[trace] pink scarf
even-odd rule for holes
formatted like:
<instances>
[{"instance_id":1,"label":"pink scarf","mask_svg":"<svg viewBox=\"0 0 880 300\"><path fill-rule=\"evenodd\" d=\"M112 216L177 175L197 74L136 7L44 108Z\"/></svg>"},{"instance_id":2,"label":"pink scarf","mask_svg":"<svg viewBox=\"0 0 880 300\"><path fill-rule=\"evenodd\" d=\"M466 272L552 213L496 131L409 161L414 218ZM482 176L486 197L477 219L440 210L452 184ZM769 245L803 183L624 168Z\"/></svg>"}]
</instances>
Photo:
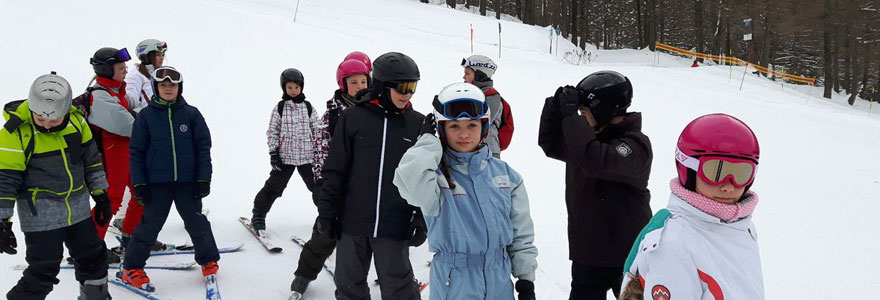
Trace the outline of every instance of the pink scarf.
<instances>
[{"instance_id":1,"label":"pink scarf","mask_svg":"<svg viewBox=\"0 0 880 300\"><path fill-rule=\"evenodd\" d=\"M670 183L671 192L687 203L705 213L718 218L725 222L730 223L743 219L751 215L757 205L759 199L757 194L751 190L746 193L740 201L735 204L727 204L718 202L692 191L688 190L680 184L679 180L675 178Z\"/></svg>"}]
</instances>

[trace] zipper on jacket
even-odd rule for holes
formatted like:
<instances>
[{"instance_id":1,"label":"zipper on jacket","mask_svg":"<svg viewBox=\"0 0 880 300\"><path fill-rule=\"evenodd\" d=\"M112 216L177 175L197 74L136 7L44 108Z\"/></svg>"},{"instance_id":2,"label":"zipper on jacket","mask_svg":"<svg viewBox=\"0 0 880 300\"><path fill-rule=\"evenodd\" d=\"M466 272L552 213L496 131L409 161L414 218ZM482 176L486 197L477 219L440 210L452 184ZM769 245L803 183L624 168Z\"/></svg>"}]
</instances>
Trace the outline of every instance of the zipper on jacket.
<instances>
[{"instance_id":1,"label":"zipper on jacket","mask_svg":"<svg viewBox=\"0 0 880 300\"><path fill-rule=\"evenodd\" d=\"M172 145L173 170L173 180L175 183L178 179L178 176L176 150L176 145L174 135L174 129L172 117L172 111L171 102L168 105L168 115L170 134Z\"/></svg>"},{"instance_id":2,"label":"zipper on jacket","mask_svg":"<svg viewBox=\"0 0 880 300\"><path fill-rule=\"evenodd\" d=\"M378 229L380 214L380 209L382 185L384 164L385 149L386 145L387 131L387 117L383 116L383 130L382 145L380 155L378 181L377 193L376 208L376 216L373 237L376 238L378 237Z\"/></svg>"},{"instance_id":3,"label":"zipper on jacket","mask_svg":"<svg viewBox=\"0 0 880 300\"><path fill-rule=\"evenodd\" d=\"M65 203L68 213L68 226L73 225L72 220L72 213L69 201L69 197L73 190L73 177L71 172L69 168L68 160L65 151L66 147L64 148L60 148L60 150L66 171L68 175L69 179L69 188L66 194L64 199ZM56 136L59 139L63 139L60 134ZM60 145L61 140L58 144Z\"/></svg>"}]
</instances>

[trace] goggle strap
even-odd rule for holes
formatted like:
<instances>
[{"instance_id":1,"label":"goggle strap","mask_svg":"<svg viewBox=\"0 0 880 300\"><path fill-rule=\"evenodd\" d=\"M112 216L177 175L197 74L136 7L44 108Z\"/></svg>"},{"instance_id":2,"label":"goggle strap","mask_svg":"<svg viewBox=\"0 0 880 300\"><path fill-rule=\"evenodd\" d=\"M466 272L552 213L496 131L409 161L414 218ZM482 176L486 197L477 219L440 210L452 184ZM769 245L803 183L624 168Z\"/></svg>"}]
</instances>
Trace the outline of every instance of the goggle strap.
<instances>
[{"instance_id":1,"label":"goggle strap","mask_svg":"<svg viewBox=\"0 0 880 300\"><path fill-rule=\"evenodd\" d=\"M683 165L688 168L695 171L699 171L699 166L700 164L699 159L689 156L681 151L677 146L676 148L676 160Z\"/></svg>"}]
</instances>

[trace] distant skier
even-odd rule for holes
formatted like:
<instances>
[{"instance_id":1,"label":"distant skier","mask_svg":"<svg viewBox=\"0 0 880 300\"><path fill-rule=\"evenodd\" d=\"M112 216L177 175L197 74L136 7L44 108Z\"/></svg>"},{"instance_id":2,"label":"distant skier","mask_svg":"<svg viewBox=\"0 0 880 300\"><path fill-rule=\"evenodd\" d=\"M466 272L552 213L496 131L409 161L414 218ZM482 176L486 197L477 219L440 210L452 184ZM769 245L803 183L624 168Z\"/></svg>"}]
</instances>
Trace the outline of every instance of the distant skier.
<instances>
[{"instance_id":1,"label":"distant skier","mask_svg":"<svg viewBox=\"0 0 880 300\"><path fill-rule=\"evenodd\" d=\"M647 188L652 159L652 149L649 139L641 131L642 120L640 112L626 112L632 101L633 91L631 83L625 76L613 71L601 71L588 75L575 87L567 86L559 88L553 97L547 98L541 117L538 142L548 157L566 162L566 201L568 212L569 257L572 261L572 288L569 299L605 299L610 288L617 297L622 279L621 268L634 239L651 217L650 194Z\"/></svg>"},{"instance_id":2,"label":"distant skier","mask_svg":"<svg viewBox=\"0 0 880 300\"><path fill-rule=\"evenodd\" d=\"M499 158L502 150L502 143L499 136L499 131L502 125L503 105L501 96L494 87L494 82L492 77L497 69L497 64L488 57L481 55L473 55L469 57L462 59L461 65L464 69L463 81L477 86L484 92L491 114L489 132L485 142L489 147L494 157ZM509 142L510 137L505 137Z\"/></svg>"},{"instance_id":3,"label":"distant skier","mask_svg":"<svg viewBox=\"0 0 880 300\"><path fill-rule=\"evenodd\" d=\"M519 300L535 299L534 285L538 251L534 244L534 227L530 214L529 199L521 176L502 160L494 158L488 145L483 143L489 134L492 116L483 92L476 86L466 83L456 83L445 87L433 101L434 112L425 118L417 143L405 153L395 173L394 182L401 194L410 204L420 207L428 224L430 250L435 253L431 265L431 299L514 299L514 284L510 281L511 274L518 279L515 286Z\"/></svg>"},{"instance_id":4,"label":"distant skier","mask_svg":"<svg viewBox=\"0 0 880 300\"><path fill-rule=\"evenodd\" d=\"M369 78L371 62L368 56L360 52L351 52L337 68L336 78L339 89L335 91L333 97L327 101L327 109L316 127L316 131L314 135L314 148L315 158L313 166L316 187L313 191L313 199L319 199L318 194L322 180L321 172L326 158L329 154L329 147L336 125L344 110L354 105L355 95L359 92L369 87ZM294 279L291 284L292 299L298 299L302 297L311 281L315 280L321 271L326 260L333 252L336 246L336 239L321 234L313 230L310 239L306 242L300 255Z\"/></svg>"},{"instance_id":5,"label":"distant skier","mask_svg":"<svg viewBox=\"0 0 880 300\"><path fill-rule=\"evenodd\" d=\"M671 194L667 208L658 212L641 232L632 247L624 270L628 276L624 279L622 299L638 299L633 295L648 294L653 299L764 299L763 279L756 232L751 216L758 203L758 195L750 190L755 178L760 152L758 141L752 130L742 121L726 114L711 114L697 118L685 127L678 140L675 157L678 176L670 182Z\"/></svg>"},{"instance_id":6,"label":"distant skier","mask_svg":"<svg viewBox=\"0 0 880 300\"><path fill-rule=\"evenodd\" d=\"M72 106L72 92L68 81L54 73L39 76L34 82L27 100L7 103L2 111L6 121L0 132L0 253L16 254L17 241L12 230L11 219L16 202L21 228L25 237L27 268L18 282L6 295L7 299L23 300L44 299L59 282L58 277L65 244L75 262L75 278L80 284L80 300L111 300L107 286L107 252L105 243L97 236L96 225L105 227L112 217L111 204L106 192L107 184L100 154L82 112ZM95 200L94 223L90 215L89 195ZM12 278L6 278L4 282L10 282Z\"/></svg>"},{"instance_id":7,"label":"distant skier","mask_svg":"<svg viewBox=\"0 0 880 300\"><path fill-rule=\"evenodd\" d=\"M131 285L144 289L151 281L143 269L150 254L150 250L166 220L173 203L176 207L195 246L195 261L201 265L203 275L208 276L216 273L219 268L217 262L220 258L209 221L201 212L203 199L209 195L212 171L211 152L211 136L205 120L199 110L188 104L182 96L183 82L182 74L172 67L163 66L152 73L152 83L155 93L149 105L140 112L134 124L130 146L131 152L131 173L135 196L145 209L142 221L133 234L131 243L126 250L123 268L122 280Z\"/></svg>"},{"instance_id":8,"label":"distant skier","mask_svg":"<svg viewBox=\"0 0 880 300\"><path fill-rule=\"evenodd\" d=\"M271 169L269 177L255 197L253 206L251 223L254 230L261 231L266 229L266 217L275 200L281 196L294 172L298 171L307 188L311 193L314 185L314 178L312 167L314 159L313 137L318 120L317 115L303 93L304 83L304 76L298 69L290 68L283 71L280 76L280 83L283 93L282 98L273 108L267 133Z\"/></svg>"}]
</instances>

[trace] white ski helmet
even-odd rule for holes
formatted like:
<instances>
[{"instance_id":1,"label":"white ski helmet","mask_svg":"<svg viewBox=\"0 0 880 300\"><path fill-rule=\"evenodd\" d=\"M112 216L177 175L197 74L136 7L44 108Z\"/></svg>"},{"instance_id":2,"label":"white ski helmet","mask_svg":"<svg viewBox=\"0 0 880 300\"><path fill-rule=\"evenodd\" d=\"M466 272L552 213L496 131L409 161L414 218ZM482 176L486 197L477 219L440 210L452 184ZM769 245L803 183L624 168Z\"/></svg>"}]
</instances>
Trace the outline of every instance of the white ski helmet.
<instances>
[{"instance_id":1,"label":"white ski helmet","mask_svg":"<svg viewBox=\"0 0 880 300\"><path fill-rule=\"evenodd\" d=\"M70 85L67 80L52 71L51 74L46 74L38 77L33 83L30 90L28 101L29 110L38 115L51 120L55 120L67 115L71 109L72 99L72 91Z\"/></svg>"},{"instance_id":2,"label":"white ski helmet","mask_svg":"<svg viewBox=\"0 0 880 300\"><path fill-rule=\"evenodd\" d=\"M137 46L136 50L136 54L138 58L143 64L150 65L152 64L149 57L149 53L155 51L164 53L167 49L167 45L164 41L160 41L155 39L147 39L140 42Z\"/></svg>"},{"instance_id":3,"label":"white ski helmet","mask_svg":"<svg viewBox=\"0 0 880 300\"><path fill-rule=\"evenodd\" d=\"M462 60L461 65L463 67L468 67L472 69L476 72L479 71L486 75L485 81L491 79L497 69L497 64L488 57L481 55L471 55L471 56ZM477 78L477 81L483 81L479 78Z\"/></svg>"},{"instance_id":4,"label":"white ski helmet","mask_svg":"<svg viewBox=\"0 0 880 300\"><path fill-rule=\"evenodd\" d=\"M484 94L481 89L472 84L461 82L451 84L443 88L439 94L434 97L433 104L435 117L437 121L438 131L443 135L443 128L442 124L450 120L470 119L477 120L481 120L483 125L482 132L482 137L486 137L488 133L490 114L489 107Z\"/></svg>"}]
</instances>

